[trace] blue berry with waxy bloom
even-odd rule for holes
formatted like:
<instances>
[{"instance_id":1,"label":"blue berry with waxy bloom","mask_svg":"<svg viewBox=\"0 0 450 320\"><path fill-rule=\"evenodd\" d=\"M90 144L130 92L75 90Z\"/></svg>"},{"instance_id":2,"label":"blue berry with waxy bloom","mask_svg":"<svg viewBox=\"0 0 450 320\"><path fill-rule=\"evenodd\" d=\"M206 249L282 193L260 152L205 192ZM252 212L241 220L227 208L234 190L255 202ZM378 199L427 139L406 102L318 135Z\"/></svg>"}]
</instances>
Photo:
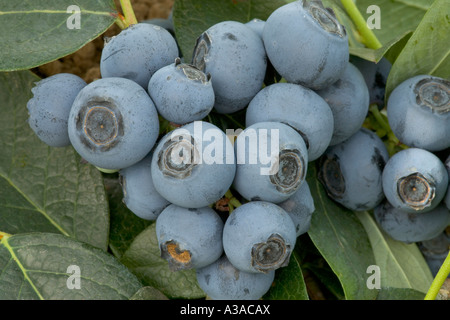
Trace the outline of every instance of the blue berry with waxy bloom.
<instances>
[{"instance_id":1,"label":"blue berry with waxy bloom","mask_svg":"<svg viewBox=\"0 0 450 320\"><path fill-rule=\"evenodd\" d=\"M259 122L248 127L238 135L234 145L236 157L236 171L233 186L239 194L248 200L259 200L277 203L284 201L294 194L304 181L306 176L308 163L308 152L304 141L300 134L289 126L279 122Z\"/></svg>"},{"instance_id":2,"label":"blue berry with waxy bloom","mask_svg":"<svg viewBox=\"0 0 450 320\"><path fill-rule=\"evenodd\" d=\"M270 121L277 122L281 122L290 126L300 133L308 149L308 161L310 162L319 158L329 145L333 135L334 129L334 123L333 114L329 106L324 99L312 90L302 86L290 83L276 83L267 86L258 92L258 93L251 101L246 111L246 125L247 127L258 122L265 122Z\"/></svg>"},{"instance_id":3,"label":"blue berry with waxy bloom","mask_svg":"<svg viewBox=\"0 0 450 320\"><path fill-rule=\"evenodd\" d=\"M70 140L74 148L85 160L98 168L116 170L128 167L142 160L152 149L159 134L159 120L157 111L151 99L146 91L134 81L124 78L104 78L94 81L83 88L77 96L71 109L68 122L68 131Z\"/></svg>"},{"instance_id":4,"label":"blue berry with waxy bloom","mask_svg":"<svg viewBox=\"0 0 450 320\"><path fill-rule=\"evenodd\" d=\"M303 0L289 3L278 8L267 18L263 32L263 39L268 58L281 76L291 83L296 83L316 90L325 88L339 79L345 68L349 59L348 37L344 28L336 18L332 10L324 7L320 1L309 1Z\"/></svg>"},{"instance_id":5,"label":"blue berry with waxy bloom","mask_svg":"<svg viewBox=\"0 0 450 320\"><path fill-rule=\"evenodd\" d=\"M381 229L394 239L400 241L407 243L411 243L430 240L436 237L444 231L450 222L450 211L442 204L440 204L431 210L423 213L421 212L408 212L401 209L395 208L386 200L374 209L374 217Z\"/></svg>"},{"instance_id":6,"label":"blue berry with waxy bloom","mask_svg":"<svg viewBox=\"0 0 450 320\"><path fill-rule=\"evenodd\" d=\"M27 102L27 107L29 115L28 122L29 125L39 139L46 144L52 147L65 147L71 144L68 133L68 119L73 102L78 94L87 84L83 79L73 74L65 73L59 73L41 80L31 90L34 96Z\"/></svg>"},{"instance_id":7,"label":"blue berry with waxy bloom","mask_svg":"<svg viewBox=\"0 0 450 320\"><path fill-rule=\"evenodd\" d=\"M256 273L267 273L288 265L291 254L296 242L296 229L294 223L288 213L283 209L277 205L270 202L262 201L252 201L241 205L232 212L225 223L223 231L223 245L225 254L233 265L238 269L245 272Z\"/></svg>"},{"instance_id":8,"label":"blue berry with waxy bloom","mask_svg":"<svg viewBox=\"0 0 450 320\"><path fill-rule=\"evenodd\" d=\"M369 110L369 91L361 73L354 65L348 63L347 67L341 76L337 81L323 89L316 91L328 104L333 113L334 123L334 128L333 135L329 145L335 145L349 138L361 128L365 120Z\"/></svg>"},{"instance_id":9,"label":"blue berry with waxy bloom","mask_svg":"<svg viewBox=\"0 0 450 320\"><path fill-rule=\"evenodd\" d=\"M450 147L450 81L442 78L426 75L419 75L408 79L399 84L392 92L389 97L387 103L387 115L390 127L395 136L404 144L410 147L425 149L432 152L440 151Z\"/></svg>"},{"instance_id":10,"label":"blue berry with waxy bloom","mask_svg":"<svg viewBox=\"0 0 450 320\"><path fill-rule=\"evenodd\" d=\"M134 81L147 90L148 83L152 75L161 68L172 63L178 57L179 53L177 44L173 36L165 29L159 26L147 23L137 23L123 30L117 35L107 40L102 51L100 63L100 69L102 78L113 77L123 77Z\"/></svg>"},{"instance_id":11,"label":"blue berry with waxy bloom","mask_svg":"<svg viewBox=\"0 0 450 320\"><path fill-rule=\"evenodd\" d=\"M233 266L224 254L220 259L205 267L196 269L196 278L200 287L206 294L208 298L215 300L257 300L263 297L264 294L268 292L275 278L275 271L271 271L267 273L250 273L242 271Z\"/></svg>"},{"instance_id":12,"label":"blue berry with waxy bloom","mask_svg":"<svg viewBox=\"0 0 450 320\"><path fill-rule=\"evenodd\" d=\"M215 103L214 108L218 113L227 114L236 112L245 108L258 91L262 88L266 72L267 63L267 59L264 45L260 36L244 24L236 21L222 21L212 26L200 35L195 46L192 60L192 64L204 72L211 75L211 79L215 94Z\"/></svg>"},{"instance_id":13,"label":"blue berry with waxy bloom","mask_svg":"<svg viewBox=\"0 0 450 320\"><path fill-rule=\"evenodd\" d=\"M361 128L359 131L343 142L328 148L320 159L319 164L319 171L318 178L324 186L330 198L351 210L358 211L371 210L385 198L382 185L382 176L384 168L389 159L389 154L383 141L378 137L376 133L365 128Z\"/></svg>"},{"instance_id":14,"label":"blue berry with waxy bloom","mask_svg":"<svg viewBox=\"0 0 450 320\"><path fill-rule=\"evenodd\" d=\"M221 129L210 123L202 121L195 121L178 128L165 135L158 143L154 151L151 168L151 173L154 185L158 192L169 201L179 206L190 208L198 208L210 205L223 197L231 185L235 175L236 167L234 150L230 140Z\"/></svg>"},{"instance_id":15,"label":"blue berry with waxy bloom","mask_svg":"<svg viewBox=\"0 0 450 320\"><path fill-rule=\"evenodd\" d=\"M220 258L223 252L222 238L223 222L219 216L212 208L208 207L188 209L171 204L161 212L156 221L156 233L161 254L161 257L167 260L169 264L169 268L174 271L188 269L193 269L205 267Z\"/></svg>"},{"instance_id":16,"label":"blue berry with waxy bloom","mask_svg":"<svg viewBox=\"0 0 450 320\"><path fill-rule=\"evenodd\" d=\"M154 221L159 215L170 203L157 192L151 176L151 162L153 154L151 151L146 157L137 163L129 167L119 170L119 179L123 192L123 201L127 208L140 218L147 220Z\"/></svg>"},{"instance_id":17,"label":"blue berry with waxy bloom","mask_svg":"<svg viewBox=\"0 0 450 320\"><path fill-rule=\"evenodd\" d=\"M394 208L413 213L418 212L424 213L430 211L437 206L443 199L447 190L449 178L446 168L440 159L436 155L429 151L418 148L409 148L398 152L392 156L386 164L382 176L383 191L387 199Z\"/></svg>"},{"instance_id":18,"label":"blue berry with waxy bloom","mask_svg":"<svg viewBox=\"0 0 450 320\"><path fill-rule=\"evenodd\" d=\"M165 119L176 124L184 124L198 120L201 120L208 115L214 106L215 96L211 81L210 76L206 74L192 65L183 63L177 58L175 62L156 71L151 78L148 85L148 91L160 115Z\"/></svg>"},{"instance_id":19,"label":"blue berry with waxy bloom","mask_svg":"<svg viewBox=\"0 0 450 320\"><path fill-rule=\"evenodd\" d=\"M297 237L305 233L309 230L311 223L311 219L313 214L315 210L314 198L313 198L307 181L304 181L300 186L296 192L286 200L277 204L282 208L289 214L293 221L296 228Z\"/></svg>"}]
</instances>

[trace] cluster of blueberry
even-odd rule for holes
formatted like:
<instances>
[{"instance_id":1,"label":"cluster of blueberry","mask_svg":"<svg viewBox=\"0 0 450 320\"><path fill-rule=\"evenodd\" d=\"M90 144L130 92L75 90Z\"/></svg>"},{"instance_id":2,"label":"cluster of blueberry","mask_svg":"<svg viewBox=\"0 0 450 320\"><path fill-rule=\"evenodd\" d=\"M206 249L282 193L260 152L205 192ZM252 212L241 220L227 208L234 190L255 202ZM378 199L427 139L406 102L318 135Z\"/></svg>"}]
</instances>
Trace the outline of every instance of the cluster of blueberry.
<instances>
[{"instance_id":1,"label":"cluster of blueberry","mask_svg":"<svg viewBox=\"0 0 450 320\"><path fill-rule=\"evenodd\" d=\"M104 171L119 171L125 203L132 212L143 219L154 220L162 257L167 260L172 270L196 269L199 286L213 299L258 299L266 293L273 282L275 270L287 265L298 236L308 231L314 209L314 202L305 178L309 163L315 160L320 165L319 177L331 198L351 210L374 210L380 226L397 239L408 241L423 241L438 235L450 222L450 213L443 200L448 187L448 174L443 163L431 152L450 147L449 84L446 80L426 76L405 82L392 93L388 108L389 120L395 133L412 147L390 158L384 143L373 131L363 128L371 101L383 99L383 93L371 88L356 59L351 64L346 31L329 9L324 8L320 1L294 1L275 10L266 21L256 19L245 23L226 21L215 24L198 37L191 63L185 63L180 55L175 37L168 30L151 23L140 23L130 26L105 42L100 65L102 78L88 84L73 74L59 74L42 80L32 89L34 96L28 104L30 126L41 140L53 147L71 146L88 162ZM245 127L236 139L204 119L213 109L220 114L229 114L246 109ZM211 205L223 199L232 187L245 201L224 219ZM160 118L175 124L176 128L160 137ZM273 72L286 81L266 82L268 72Z\"/></svg>"}]
</instances>

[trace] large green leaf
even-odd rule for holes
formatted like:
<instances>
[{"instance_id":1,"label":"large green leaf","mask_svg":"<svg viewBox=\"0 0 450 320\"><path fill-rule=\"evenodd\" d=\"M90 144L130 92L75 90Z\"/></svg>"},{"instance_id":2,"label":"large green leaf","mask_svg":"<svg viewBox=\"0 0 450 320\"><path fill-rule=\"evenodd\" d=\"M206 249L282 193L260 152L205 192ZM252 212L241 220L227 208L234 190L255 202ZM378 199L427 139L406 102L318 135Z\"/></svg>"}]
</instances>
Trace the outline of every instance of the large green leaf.
<instances>
[{"instance_id":1,"label":"large green leaf","mask_svg":"<svg viewBox=\"0 0 450 320\"><path fill-rule=\"evenodd\" d=\"M186 61L190 61L198 37L211 26L219 22L226 20L232 20L245 23L255 18L266 20L271 13L277 8L289 2L285 0L273 0L269 1L265 0L210 0L206 1L202 0L177 0L174 4L173 18L176 37L182 53Z\"/></svg>"},{"instance_id":2,"label":"large green leaf","mask_svg":"<svg viewBox=\"0 0 450 320\"><path fill-rule=\"evenodd\" d=\"M92 166L83 163L72 147L58 148L49 147L39 140L29 126L27 121L28 115L26 105L31 96L31 89L38 78L28 71L0 73L0 210L0 231L13 234L28 232L54 232L73 237L105 250L107 249L109 228L109 220L108 205L100 172Z\"/></svg>"},{"instance_id":3,"label":"large green leaf","mask_svg":"<svg viewBox=\"0 0 450 320\"><path fill-rule=\"evenodd\" d=\"M134 295L142 286L136 277L131 273L111 255L97 248L62 235L47 233L31 233L10 236L4 234L0 243L0 300L32 300L36 299L47 300L111 300L128 299Z\"/></svg>"},{"instance_id":4,"label":"large green leaf","mask_svg":"<svg viewBox=\"0 0 450 320\"><path fill-rule=\"evenodd\" d=\"M450 0L436 0L423 18L419 25L406 44L393 65L388 78L386 86L386 100L394 88L402 82L414 76L423 74L432 75L448 79L450 76L450 20L449 16L450 12Z\"/></svg>"},{"instance_id":5,"label":"large green leaf","mask_svg":"<svg viewBox=\"0 0 450 320\"><path fill-rule=\"evenodd\" d=\"M426 293L433 281L433 277L427 264L423 256L415 243L409 244L394 240L379 229L372 216L366 212L361 212L356 214L364 226L369 237L374 253L377 267L380 267L381 287L386 288L406 288L421 292Z\"/></svg>"},{"instance_id":6,"label":"large green leaf","mask_svg":"<svg viewBox=\"0 0 450 320\"><path fill-rule=\"evenodd\" d=\"M300 263L300 259L298 254L295 250L291 256L288 266L276 270L276 276L273 285L263 298L266 300L307 300L309 299Z\"/></svg>"},{"instance_id":7,"label":"large green leaf","mask_svg":"<svg viewBox=\"0 0 450 320\"><path fill-rule=\"evenodd\" d=\"M338 205L329 198L323 187L317 178L317 169L314 161L308 165L308 172L307 181L310 186L311 192L314 199L316 209L312 216L310 229L308 233L314 244L340 280L346 299L351 300L368 300L375 299L377 294L376 290L372 290L367 287L366 282L368 277L367 270L368 266L375 265L375 260L369 240L364 228L354 212L348 210Z\"/></svg>"},{"instance_id":8,"label":"large green leaf","mask_svg":"<svg viewBox=\"0 0 450 320\"><path fill-rule=\"evenodd\" d=\"M373 29L373 31L383 46L384 45L410 31L414 31L417 26L432 2L432 0L381 0L377 1L369 0L356 0L356 4L363 17L367 20L373 13L371 12L367 13L368 6L377 5L380 9L380 29Z\"/></svg>"},{"instance_id":9,"label":"large green leaf","mask_svg":"<svg viewBox=\"0 0 450 320\"><path fill-rule=\"evenodd\" d=\"M412 289L402 288L382 288L379 292L378 297L377 295L377 300L423 300L425 296L425 293Z\"/></svg>"},{"instance_id":10,"label":"large green leaf","mask_svg":"<svg viewBox=\"0 0 450 320\"><path fill-rule=\"evenodd\" d=\"M114 23L117 13L113 0L44 0L22 1L0 0L0 39L2 39L2 50L0 50L0 71L9 71L29 69L57 59L74 52L101 34ZM72 11L70 6L78 6L74 9L80 10L78 16L78 11ZM79 18L80 23L77 27L75 18Z\"/></svg>"},{"instance_id":11,"label":"large green leaf","mask_svg":"<svg viewBox=\"0 0 450 320\"><path fill-rule=\"evenodd\" d=\"M170 271L167 261L160 257L159 247L156 235L155 223L153 223L136 237L128 249L122 256L121 262L129 268L141 281L145 285L154 287L165 295L170 298L188 298L192 299L205 297L205 294L198 285L196 278L195 270L192 269L179 271Z\"/></svg>"}]
</instances>

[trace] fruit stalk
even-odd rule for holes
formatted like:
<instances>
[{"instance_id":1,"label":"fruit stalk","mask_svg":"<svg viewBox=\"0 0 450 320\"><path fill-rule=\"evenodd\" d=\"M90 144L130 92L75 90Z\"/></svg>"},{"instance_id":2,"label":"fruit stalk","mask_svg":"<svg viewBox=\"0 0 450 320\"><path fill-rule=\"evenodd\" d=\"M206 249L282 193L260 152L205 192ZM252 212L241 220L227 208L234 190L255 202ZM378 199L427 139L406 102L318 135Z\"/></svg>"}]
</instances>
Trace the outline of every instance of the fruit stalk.
<instances>
[{"instance_id":1,"label":"fruit stalk","mask_svg":"<svg viewBox=\"0 0 450 320\"><path fill-rule=\"evenodd\" d=\"M444 283L444 282L449 275L450 273L450 251L446 258L435 277L424 299L425 300L435 300L440 289Z\"/></svg>"},{"instance_id":2,"label":"fruit stalk","mask_svg":"<svg viewBox=\"0 0 450 320\"><path fill-rule=\"evenodd\" d=\"M138 22L131 4L130 0L120 0L120 4L123 12L123 16L119 14L119 16L116 22L121 29L124 29L130 25L138 23Z\"/></svg>"},{"instance_id":3,"label":"fruit stalk","mask_svg":"<svg viewBox=\"0 0 450 320\"><path fill-rule=\"evenodd\" d=\"M341 0L341 2L350 17L355 24L358 30L362 37L363 42L368 48L376 50L382 47L382 45L377 38L371 29L368 27L366 22L353 0Z\"/></svg>"}]
</instances>

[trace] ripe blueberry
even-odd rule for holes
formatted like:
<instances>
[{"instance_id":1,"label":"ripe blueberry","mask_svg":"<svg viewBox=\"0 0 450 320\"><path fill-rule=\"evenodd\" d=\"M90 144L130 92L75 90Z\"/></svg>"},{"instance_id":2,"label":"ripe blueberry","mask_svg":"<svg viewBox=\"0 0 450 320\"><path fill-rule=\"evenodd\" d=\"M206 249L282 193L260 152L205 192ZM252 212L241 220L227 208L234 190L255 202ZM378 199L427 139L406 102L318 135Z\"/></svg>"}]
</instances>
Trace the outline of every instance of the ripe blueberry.
<instances>
[{"instance_id":1,"label":"ripe blueberry","mask_svg":"<svg viewBox=\"0 0 450 320\"><path fill-rule=\"evenodd\" d=\"M68 130L70 141L77 152L88 162L100 168L113 170L122 169L132 165L143 159L150 151L154 145L159 133L159 120L155 106L145 90L135 82L124 78L103 78L89 84L80 91L75 100L70 113L68 123Z\"/></svg>"},{"instance_id":2,"label":"ripe blueberry","mask_svg":"<svg viewBox=\"0 0 450 320\"><path fill-rule=\"evenodd\" d=\"M408 212L425 212L430 211L438 205L444 197L447 190L449 177L445 167L441 160L435 155L427 150L416 148L409 148L398 152L392 156L386 164L382 176L383 191L387 199L394 208L401 209Z\"/></svg>"},{"instance_id":3,"label":"ripe blueberry","mask_svg":"<svg viewBox=\"0 0 450 320\"><path fill-rule=\"evenodd\" d=\"M329 145L334 131L334 123L333 114L329 106L322 97L315 92L303 86L289 83L275 83L264 88L252 99L246 111L246 125L247 127L258 122L263 122L272 121L281 122L289 125L299 132L302 136L308 149L308 161L313 161L320 157Z\"/></svg>"},{"instance_id":4,"label":"ripe blueberry","mask_svg":"<svg viewBox=\"0 0 450 320\"><path fill-rule=\"evenodd\" d=\"M359 131L343 142L328 148L320 159L319 179L324 186L330 198L351 210L359 211L370 210L376 206L384 199L384 195L382 185L382 175L384 167L389 159L389 154L383 142L374 132L362 127Z\"/></svg>"},{"instance_id":5,"label":"ripe blueberry","mask_svg":"<svg viewBox=\"0 0 450 320\"><path fill-rule=\"evenodd\" d=\"M357 132L363 125L369 109L369 91L361 73L353 64L349 63L347 67L341 76L337 81L323 89L316 91L328 104L333 112L334 124L334 128L333 135L329 145L334 145L344 141Z\"/></svg>"},{"instance_id":6,"label":"ripe blueberry","mask_svg":"<svg viewBox=\"0 0 450 320\"><path fill-rule=\"evenodd\" d=\"M410 147L421 148L433 152L443 150L450 147L450 81L442 78L425 75L419 75L408 79L403 82L394 89L388 99L387 106L387 115L390 127L395 135L401 142Z\"/></svg>"},{"instance_id":7,"label":"ripe blueberry","mask_svg":"<svg viewBox=\"0 0 450 320\"><path fill-rule=\"evenodd\" d=\"M238 269L245 272L258 273L266 273L287 265L292 251L296 242L296 232L294 223L288 213L280 207L270 202L260 201L252 201L244 204L235 209L228 218L225 223L223 231L223 245L225 254L233 265Z\"/></svg>"},{"instance_id":8,"label":"ripe blueberry","mask_svg":"<svg viewBox=\"0 0 450 320\"><path fill-rule=\"evenodd\" d=\"M313 198L307 181L304 181L296 192L286 200L277 204L282 208L288 213L293 221L296 228L296 233L297 237L305 233L309 230L311 222L312 214L314 213L315 209L314 199Z\"/></svg>"},{"instance_id":9,"label":"ripe blueberry","mask_svg":"<svg viewBox=\"0 0 450 320\"><path fill-rule=\"evenodd\" d=\"M160 115L167 120L177 124L185 124L196 120L200 120L207 116L214 106L215 97L214 92L209 75L207 75L192 65L181 63L180 59L176 59L176 62L167 66L163 67L154 73L149 82L148 87L148 91Z\"/></svg>"},{"instance_id":10,"label":"ripe blueberry","mask_svg":"<svg viewBox=\"0 0 450 320\"><path fill-rule=\"evenodd\" d=\"M164 66L172 63L178 56L178 49L177 44L173 36L165 29L159 26L147 23L139 23L130 26L122 31L117 35L113 37L106 42L102 51L100 63L100 70L103 78L112 77L120 77L129 79L135 81L145 89L147 89L148 83L153 73Z\"/></svg>"},{"instance_id":11,"label":"ripe blueberry","mask_svg":"<svg viewBox=\"0 0 450 320\"><path fill-rule=\"evenodd\" d=\"M185 269L200 268L204 267L212 263L221 257L223 250L222 240L223 222L219 216L212 208L208 207L190 209L184 208L171 204L161 212L156 221L156 233L161 253L161 257L168 261L170 269L174 271Z\"/></svg>"},{"instance_id":12,"label":"ripe blueberry","mask_svg":"<svg viewBox=\"0 0 450 320\"><path fill-rule=\"evenodd\" d=\"M158 192L169 201L180 206L190 208L198 208L210 205L220 199L227 192L233 181L236 169L235 157L233 147L230 141L223 131L211 123L199 121L195 121L174 130L163 137L155 148L151 166L153 183Z\"/></svg>"},{"instance_id":13,"label":"ripe blueberry","mask_svg":"<svg viewBox=\"0 0 450 320\"><path fill-rule=\"evenodd\" d=\"M265 76L267 64L267 59L262 39L252 30L242 23L234 21L223 21L212 26L200 35L197 41L192 60L192 64L206 73L211 75L211 79L215 94L215 103L214 107L217 112L226 114L236 112L245 108L253 97L262 87Z\"/></svg>"},{"instance_id":14,"label":"ripe blueberry","mask_svg":"<svg viewBox=\"0 0 450 320\"><path fill-rule=\"evenodd\" d=\"M146 157L137 163L129 167L123 169L119 171L119 180L122 187L124 197L123 200L124 204L136 215L141 218L147 220L155 220L164 208L171 204L157 192L153 184L153 181L151 175L151 162L153 154L151 151Z\"/></svg>"},{"instance_id":15,"label":"ripe blueberry","mask_svg":"<svg viewBox=\"0 0 450 320\"><path fill-rule=\"evenodd\" d=\"M402 242L409 243L424 241L429 240L434 238L443 232L450 222L450 212L445 206L441 204L437 206L430 211L424 213L418 212L407 212L403 210L392 207L388 201L384 201L374 209L374 217L381 229L394 239Z\"/></svg>"},{"instance_id":16,"label":"ripe blueberry","mask_svg":"<svg viewBox=\"0 0 450 320\"><path fill-rule=\"evenodd\" d=\"M275 271L271 271L267 273L250 273L242 271L234 267L229 261L225 254L220 259L205 267L196 270L196 275L198 283L202 290L206 293L208 297L214 300L258 300L270 289L275 277Z\"/></svg>"},{"instance_id":17,"label":"ripe blueberry","mask_svg":"<svg viewBox=\"0 0 450 320\"><path fill-rule=\"evenodd\" d=\"M73 74L63 73L59 73L39 81L35 87L31 89L33 96L27 103L27 107L29 115L28 122L30 127L41 141L52 147L63 147L71 145L68 133L68 119L71 108L76 96L87 84L83 79Z\"/></svg>"},{"instance_id":18,"label":"ripe blueberry","mask_svg":"<svg viewBox=\"0 0 450 320\"><path fill-rule=\"evenodd\" d=\"M325 9L320 1L309 1L303 0L289 3L278 8L267 18L263 32L263 39L268 58L281 76L291 83L297 83L315 90L325 88L339 79L345 68L349 59L348 37L344 28L339 22L331 9Z\"/></svg>"},{"instance_id":19,"label":"ripe blueberry","mask_svg":"<svg viewBox=\"0 0 450 320\"><path fill-rule=\"evenodd\" d=\"M308 155L305 143L300 135L289 126L279 122L259 122L248 127L238 135L235 143L236 165L236 172L233 186L246 200L260 200L278 203L288 199L299 187L305 180L308 162Z\"/></svg>"}]
</instances>

